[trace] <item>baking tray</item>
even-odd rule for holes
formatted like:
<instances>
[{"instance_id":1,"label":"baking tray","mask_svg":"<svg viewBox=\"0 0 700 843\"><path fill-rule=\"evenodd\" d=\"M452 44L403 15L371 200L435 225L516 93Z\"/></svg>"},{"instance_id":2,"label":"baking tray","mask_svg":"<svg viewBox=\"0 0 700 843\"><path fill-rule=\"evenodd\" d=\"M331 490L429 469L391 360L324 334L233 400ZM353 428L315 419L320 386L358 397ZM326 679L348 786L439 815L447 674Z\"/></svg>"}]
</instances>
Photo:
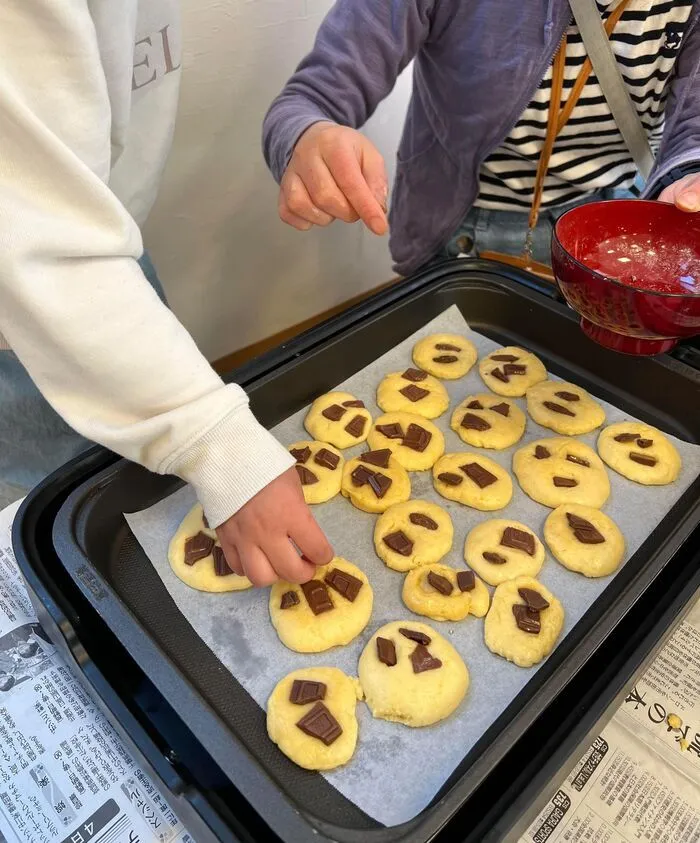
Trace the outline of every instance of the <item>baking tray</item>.
<instances>
[{"instance_id":1,"label":"baking tray","mask_svg":"<svg viewBox=\"0 0 700 843\"><path fill-rule=\"evenodd\" d=\"M431 807L409 823L389 829L380 827L339 795L322 777L301 771L282 756L266 737L263 713L195 635L178 611L120 515L122 511L145 508L176 489L178 483L120 461L86 480L67 500L53 523L53 541L59 557L91 605L219 767L268 826L286 841L308 840L313 830L316 838L348 841L431 840L460 809L469 809L472 830L488 811L483 799L484 788L494 787L488 808L497 803L536 759L524 750L535 738L551 759L558 749L547 738L560 731L552 726L545 735L539 731L548 713L565 700L567 691L580 694L584 671L588 690L616 663L606 653L614 635L637 611L640 629L650 614L644 600L653 584L660 588L652 604L658 610L663 579L665 598L671 599L668 584L682 582L670 569L679 549L699 523L697 480L532 680L463 761ZM452 304L458 304L473 328L504 344L523 344L539 354L553 373L575 381L647 421L693 442L700 441L700 375L673 359L643 360L617 356L589 342L575 327L575 317L560 304L543 296L541 287L529 277L488 266L452 262L434 268L309 333L242 371L237 379L249 389L253 410L270 427L384 352Z\"/></svg>"}]
</instances>

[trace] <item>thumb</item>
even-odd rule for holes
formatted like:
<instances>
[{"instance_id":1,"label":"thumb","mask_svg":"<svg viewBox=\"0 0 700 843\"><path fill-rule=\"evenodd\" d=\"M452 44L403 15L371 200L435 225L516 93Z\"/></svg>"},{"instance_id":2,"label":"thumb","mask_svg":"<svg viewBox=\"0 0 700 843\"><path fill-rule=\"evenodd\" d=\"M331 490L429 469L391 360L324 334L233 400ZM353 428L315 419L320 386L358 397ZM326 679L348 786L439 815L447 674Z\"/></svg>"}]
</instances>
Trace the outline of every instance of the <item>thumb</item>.
<instances>
[{"instance_id":1,"label":"thumb","mask_svg":"<svg viewBox=\"0 0 700 843\"><path fill-rule=\"evenodd\" d=\"M368 139L364 138L360 153L360 166L365 179L373 195L386 215L387 210L388 188L388 181L383 157L374 145Z\"/></svg>"},{"instance_id":2,"label":"thumb","mask_svg":"<svg viewBox=\"0 0 700 843\"><path fill-rule=\"evenodd\" d=\"M696 212L700 211L700 185L696 184L690 186L679 192L676 196L676 206L681 210L691 212Z\"/></svg>"}]
</instances>

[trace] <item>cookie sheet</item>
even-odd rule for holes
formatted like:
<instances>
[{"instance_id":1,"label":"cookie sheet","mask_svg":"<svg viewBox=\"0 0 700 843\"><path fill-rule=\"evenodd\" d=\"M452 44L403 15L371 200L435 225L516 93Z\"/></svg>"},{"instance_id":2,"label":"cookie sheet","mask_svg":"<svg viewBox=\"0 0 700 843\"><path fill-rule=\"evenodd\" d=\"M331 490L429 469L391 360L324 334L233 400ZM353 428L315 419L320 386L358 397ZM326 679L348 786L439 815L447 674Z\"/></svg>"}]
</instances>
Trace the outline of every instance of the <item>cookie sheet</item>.
<instances>
[{"instance_id":1,"label":"cookie sheet","mask_svg":"<svg viewBox=\"0 0 700 843\"><path fill-rule=\"evenodd\" d=\"M334 666L356 676L358 657L374 630L388 621L419 619L403 606L401 592L404 576L385 567L373 549L373 529L377 516L360 512L341 496L313 510L337 552L364 569L374 590L374 608L368 628L350 645L315 655L293 653L281 644L269 619L268 589L212 596L189 589L173 575L167 560L168 542L196 498L187 487L146 510L125 515L130 526L179 608L204 641L263 709L276 682L290 671L307 666ZM469 616L462 622L438 622L421 617L454 644L468 665L472 682L465 700L449 719L432 727L418 729L373 719L364 703L358 704L359 740L355 757L343 768L324 774L329 782L367 814L389 827L411 819L427 806L468 751L540 668L522 669L490 653L483 641L483 620ZM664 487L642 487L610 471L612 494L604 509L617 522L626 537L628 559L696 477L700 468L700 447L672 438L684 461L681 475L674 484ZM453 306L340 386L363 400L375 418L380 412L375 402L375 390L384 374L411 366L411 349L417 340L432 333L445 332L467 335L475 344L481 357L495 349L498 344L470 330L457 306ZM499 513L481 513L441 498L433 489L430 471L411 473L412 497L434 501L450 512L455 530L453 550L442 561L458 569L464 568L463 547L468 530L487 517L513 518L527 524L542 538L544 521L551 510L529 499L514 480L513 501ZM564 568L548 554L539 578L562 601L566 614L563 639L612 579L589 580ZM469 449L449 427L452 409L468 394L486 391L475 366L465 378L444 382L451 398L450 410L434 422L445 432L447 452ZM504 451L483 451L509 470L514 450L529 440L555 435L529 419L522 442ZM273 432L285 445L308 437L303 428L304 409L277 426ZM603 401L609 423L631 418ZM346 458L360 454L365 445L344 451ZM578 438L595 447L596 432ZM516 399L524 411L525 399Z\"/></svg>"}]
</instances>

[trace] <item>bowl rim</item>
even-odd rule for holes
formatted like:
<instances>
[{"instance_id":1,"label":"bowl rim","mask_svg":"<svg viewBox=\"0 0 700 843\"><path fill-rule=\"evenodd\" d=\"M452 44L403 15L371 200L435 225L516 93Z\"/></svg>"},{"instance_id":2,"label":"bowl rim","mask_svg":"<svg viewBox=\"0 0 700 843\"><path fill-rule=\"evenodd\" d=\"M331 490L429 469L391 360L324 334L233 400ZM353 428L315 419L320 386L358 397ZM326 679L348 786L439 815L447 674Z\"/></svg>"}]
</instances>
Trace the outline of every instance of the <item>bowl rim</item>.
<instances>
[{"instance_id":1,"label":"bowl rim","mask_svg":"<svg viewBox=\"0 0 700 843\"><path fill-rule=\"evenodd\" d=\"M655 206L662 205L674 208L673 204L648 199L624 198L606 199L591 202L585 202L568 210L557 219L553 228L552 236L560 248L564 251L571 261L587 272L591 273L598 278L619 287L646 295L656 296L665 298L700 299L700 293L673 293L651 290L634 286L630 284L626 284L592 269L573 256L560 240L558 233L559 224L567 217L583 208L588 208L598 205L615 203L632 204L642 203Z\"/></svg>"}]
</instances>

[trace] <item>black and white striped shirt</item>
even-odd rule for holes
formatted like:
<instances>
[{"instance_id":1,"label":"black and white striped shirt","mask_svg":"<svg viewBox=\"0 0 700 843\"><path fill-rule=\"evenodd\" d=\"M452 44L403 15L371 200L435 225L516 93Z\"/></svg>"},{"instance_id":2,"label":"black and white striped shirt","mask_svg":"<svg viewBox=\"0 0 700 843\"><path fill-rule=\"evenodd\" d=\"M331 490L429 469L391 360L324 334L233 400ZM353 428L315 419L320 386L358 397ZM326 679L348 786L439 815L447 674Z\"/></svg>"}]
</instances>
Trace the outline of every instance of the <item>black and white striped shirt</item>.
<instances>
[{"instance_id":1,"label":"black and white striped shirt","mask_svg":"<svg viewBox=\"0 0 700 843\"><path fill-rule=\"evenodd\" d=\"M567 125L556 139L544 189L542 207L553 207L567 204L604 188L631 188L636 178L636 168L610 112L595 74L591 74ZM654 149L658 147L663 131L665 106L669 85L694 0L632 0L613 32L612 43L622 73ZM485 162L480 172L480 193L475 205L486 209L527 211L531 204L538 161L545 139L553 71L551 65L535 96L506 140ZM570 94L586 55L578 28L572 24L568 31L564 91L564 99ZM598 1L598 6L604 20L617 3Z\"/></svg>"}]
</instances>

